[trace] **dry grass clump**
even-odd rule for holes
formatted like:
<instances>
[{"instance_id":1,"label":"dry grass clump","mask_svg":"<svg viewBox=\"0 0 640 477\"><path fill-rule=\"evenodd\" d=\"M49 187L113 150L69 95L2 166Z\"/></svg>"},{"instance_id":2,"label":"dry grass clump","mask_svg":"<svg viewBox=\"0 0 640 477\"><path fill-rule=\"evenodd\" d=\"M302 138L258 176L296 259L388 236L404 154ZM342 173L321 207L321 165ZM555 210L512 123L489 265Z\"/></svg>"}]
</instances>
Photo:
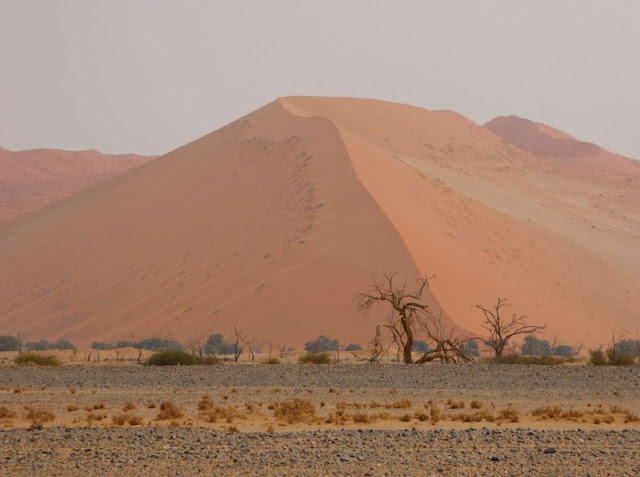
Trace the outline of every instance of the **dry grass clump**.
<instances>
[{"instance_id":1,"label":"dry grass clump","mask_svg":"<svg viewBox=\"0 0 640 477\"><path fill-rule=\"evenodd\" d=\"M354 423L361 423L366 424L371 423L376 421L378 416L374 414L369 414L365 412L360 412L362 413L356 413L350 416Z\"/></svg>"},{"instance_id":2,"label":"dry grass clump","mask_svg":"<svg viewBox=\"0 0 640 477\"><path fill-rule=\"evenodd\" d=\"M210 407L203 410L199 413L199 417L203 420L210 423L214 423L218 421L218 419L224 419L227 423L231 423L237 418L244 418L244 415L239 412L236 406L231 405L225 406L218 406L214 405Z\"/></svg>"},{"instance_id":3,"label":"dry grass clump","mask_svg":"<svg viewBox=\"0 0 640 477\"><path fill-rule=\"evenodd\" d=\"M25 418L31 420L35 423L39 423L50 422L55 419L55 414L52 410L48 408L42 407L37 408L32 406L25 406L26 413Z\"/></svg>"},{"instance_id":4,"label":"dry grass clump","mask_svg":"<svg viewBox=\"0 0 640 477\"><path fill-rule=\"evenodd\" d=\"M281 362L279 358L275 357L272 357L267 359L262 363L265 364L270 365L274 365L281 364Z\"/></svg>"},{"instance_id":5,"label":"dry grass clump","mask_svg":"<svg viewBox=\"0 0 640 477\"><path fill-rule=\"evenodd\" d=\"M127 411L129 411L137 409L137 405L133 402L131 401L127 401L129 402L125 403L122 409L126 412Z\"/></svg>"},{"instance_id":6,"label":"dry grass clump","mask_svg":"<svg viewBox=\"0 0 640 477\"><path fill-rule=\"evenodd\" d=\"M106 409L106 405L102 402L101 403L97 403L85 407L84 410L88 412L95 410L99 410Z\"/></svg>"},{"instance_id":7,"label":"dry grass clump","mask_svg":"<svg viewBox=\"0 0 640 477\"><path fill-rule=\"evenodd\" d=\"M510 407L509 407L501 409L498 413L498 416L500 419L507 420L511 422L515 423L519 422L519 413L516 408Z\"/></svg>"},{"instance_id":8,"label":"dry grass clump","mask_svg":"<svg viewBox=\"0 0 640 477\"><path fill-rule=\"evenodd\" d=\"M419 411L414 414L414 418L420 421L425 421L429 420L430 416L430 415L425 412L421 411Z\"/></svg>"},{"instance_id":9,"label":"dry grass clump","mask_svg":"<svg viewBox=\"0 0 640 477\"><path fill-rule=\"evenodd\" d=\"M164 420L175 419L184 417L184 413L178 406L173 403L169 401L163 401L160 406L160 410L157 416L156 415L156 420Z\"/></svg>"},{"instance_id":10,"label":"dry grass clump","mask_svg":"<svg viewBox=\"0 0 640 477\"><path fill-rule=\"evenodd\" d=\"M531 413L532 416L538 417L542 420L549 419L561 420L560 419L576 420L584 417L585 412L581 411L572 409L568 410L564 410L558 406L547 406L534 409Z\"/></svg>"},{"instance_id":11,"label":"dry grass clump","mask_svg":"<svg viewBox=\"0 0 640 477\"><path fill-rule=\"evenodd\" d=\"M613 414L626 414L630 412L630 410L626 408L616 405L611 405L609 409L609 412Z\"/></svg>"},{"instance_id":12,"label":"dry grass clump","mask_svg":"<svg viewBox=\"0 0 640 477\"><path fill-rule=\"evenodd\" d=\"M627 423L640 421L640 417L630 411L626 413L624 417L624 423Z\"/></svg>"},{"instance_id":13,"label":"dry grass clump","mask_svg":"<svg viewBox=\"0 0 640 477\"><path fill-rule=\"evenodd\" d=\"M448 408L451 409L461 409L465 408L465 403L462 401L455 401L451 399L450 398L447 402Z\"/></svg>"},{"instance_id":14,"label":"dry grass clump","mask_svg":"<svg viewBox=\"0 0 640 477\"><path fill-rule=\"evenodd\" d=\"M432 424L436 424L438 422L443 418L443 414L440 408L436 402L432 402L430 403L429 404L429 411L430 421Z\"/></svg>"},{"instance_id":15,"label":"dry grass clump","mask_svg":"<svg viewBox=\"0 0 640 477\"><path fill-rule=\"evenodd\" d=\"M108 417L106 413L101 413L89 412L86 418L88 422L97 421L101 421L107 418Z\"/></svg>"},{"instance_id":16,"label":"dry grass clump","mask_svg":"<svg viewBox=\"0 0 640 477\"><path fill-rule=\"evenodd\" d=\"M52 366L60 366L61 362L55 355L43 354L32 352L26 352L17 356L14 361L18 365Z\"/></svg>"},{"instance_id":17,"label":"dry grass clump","mask_svg":"<svg viewBox=\"0 0 640 477\"><path fill-rule=\"evenodd\" d=\"M69 403L65 408L67 412L73 412L78 411L79 408L77 404L75 403Z\"/></svg>"},{"instance_id":18,"label":"dry grass clump","mask_svg":"<svg viewBox=\"0 0 640 477\"><path fill-rule=\"evenodd\" d=\"M12 418L16 417L16 413L4 406L0 406L0 419L3 419Z\"/></svg>"},{"instance_id":19,"label":"dry grass clump","mask_svg":"<svg viewBox=\"0 0 640 477\"><path fill-rule=\"evenodd\" d=\"M155 409L157 406L157 404L152 402L147 405L148 410L149 409Z\"/></svg>"},{"instance_id":20,"label":"dry grass clump","mask_svg":"<svg viewBox=\"0 0 640 477\"><path fill-rule=\"evenodd\" d=\"M477 400L472 400L470 404L470 407L473 409L479 409L483 407L483 403L481 401Z\"/></svg>"},{"instance_id":21,"label":"dry grass clump","mask_svg":"<svg viewBox=\"0 0 640 477\"><path fill-rule=\"evenodd\" d=\"M477 410L473 412L461 412L450 416L450 419L454 421L471 422L479 422L483 421L490 422L495 422L495 416L488 410Z\"/></svg>"},{"instance_id":22,"label":"dry grass clump","mask_svg":"<svg viewBox=\"0 0 640 477\"><path fill-rule=\"evenodd\" d=\"M137 426L143 424L143 419L139 416L128 414L121 414L112 417L113 424L121 426L127 424L127 423L132 426Z\"/></svg>"},{"instance_id":23,"label":"dry grass clump","mask_svg":"<svg viewBox=\"0 0 640 477\"><path fill-rule=\"evenodd\" d=\"M410 422L413 418L413 414L407 413L406 413L399 417L399 420L402 422Z\"/></svg>"},{"instance_id":24,"label":"dry grass clump","mask_svg":"<svg viewBox=\"0 0 640 477\"><path fill-rule=\"evenodd\" d=\"M412 404L411 400L405 399L400 399L390 404L385 406L387 408L400 409L404 409L411 408Z\"/></svg>"},{"instance_id":25,"label":"dry grass clump","mask_svg":"<svg viewBox=\"0 0 640 477\"><path fill-rule=\"evenodd\" d=\"M274 415L278 420L285 421L290 424L301 422L309 422L316 419L316 411L315 406L311 401L297 398L289 401L283 401L277 404Z\"/></svg>"}]
</instances>

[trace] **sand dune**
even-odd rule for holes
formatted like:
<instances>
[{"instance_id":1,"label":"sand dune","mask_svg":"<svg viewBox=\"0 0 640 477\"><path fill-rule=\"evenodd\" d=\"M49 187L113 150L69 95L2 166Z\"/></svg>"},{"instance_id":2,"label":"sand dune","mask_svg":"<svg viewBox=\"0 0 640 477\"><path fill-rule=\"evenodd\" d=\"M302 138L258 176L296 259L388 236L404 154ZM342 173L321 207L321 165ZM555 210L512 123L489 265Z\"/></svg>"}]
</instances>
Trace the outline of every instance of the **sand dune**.
<instances>
[{"instance_id":1,"label":"sand dune","mask_svg":"<svg viewBox=\"0 0 640 477\"><path fill-rule=\"evenodd\" d=\"M24 333L28 339L65 337L81 343L138 336L167 335L183 340L216 332L227 333L233 323L274 344L299 344L321 333L364 344L372 337L374 324L385 318L381 309L367 319L356 312L352 298L377 272L394 271L405 277L436 273L428 303L467 331L480 332L480 317L471 305L492 303L498 295L510 298L516 312L529 315L534 322L549 324L546 336L572 344L597 344L608 340L613 329L635 331L640 313L640 257L640 197L633 173L603 171L581 156L574 163L558 164L558 158L532 153L455 113L370 100L292 97L279 100L197 141L46 208L0 226L0 330Z\"/></svg>"},{"instance_id":2,"label":"sand dune","mask_svg":"<svg viewBox=\"0 0 640 477\"><path fill-rule=\"evenodd\" d=\"M0 147L0 221L4 221L42 207L87 188L113 175L121 173L145 162L151 158L134 154L118 155L108 155L93 151L68 151L49 149L39 149L13 152Z\"/></svg>"}]
</instances>

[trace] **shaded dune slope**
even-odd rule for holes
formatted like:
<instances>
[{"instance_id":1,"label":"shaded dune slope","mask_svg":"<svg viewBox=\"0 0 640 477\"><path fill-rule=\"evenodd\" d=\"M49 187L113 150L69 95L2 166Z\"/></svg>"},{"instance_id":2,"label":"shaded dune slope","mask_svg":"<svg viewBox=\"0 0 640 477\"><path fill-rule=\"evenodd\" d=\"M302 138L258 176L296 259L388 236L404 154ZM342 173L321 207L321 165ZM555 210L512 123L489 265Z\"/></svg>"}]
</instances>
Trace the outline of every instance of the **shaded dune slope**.
<instances>
[{"instance_id":1,"label":"shaded dune slope","mask_svg":"<svg viewBox=\"0 0 640 477\"><path fill-rule=\"evenodd\" d=\"M6 332L22 332L28 337L67 337L78 342L128 338L130 329L136 336L167 335L183 340L216 332L228 333L233 324L272 344L299 344L321 333L364 344L372 336L375 323L384 319L384 312L376 309L368 319L356 313L353 298L379 270L391 270L412 279L420 273L402 240L384 213L358 180L337 129L327 119L298 117L284 111L277 101L197 141L30 216L0 227L0 327ZM436 300L430 295L426 298L439 310Z\"/></svg>"}]
</instances>

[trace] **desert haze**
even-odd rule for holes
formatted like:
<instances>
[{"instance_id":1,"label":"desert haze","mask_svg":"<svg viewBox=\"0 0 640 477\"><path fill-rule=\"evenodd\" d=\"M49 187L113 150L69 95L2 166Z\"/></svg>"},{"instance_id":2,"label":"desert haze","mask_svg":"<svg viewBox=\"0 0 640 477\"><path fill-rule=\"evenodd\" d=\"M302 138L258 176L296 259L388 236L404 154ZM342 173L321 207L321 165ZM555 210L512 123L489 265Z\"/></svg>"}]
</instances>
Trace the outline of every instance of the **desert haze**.
<instances>
[{"instance_id":1,"label":"desert haze","mask_svg":"<svg viewBox=\"0 0 640 477\"><path fill-rule=\"evenodd\" d=\"M435 274L427 300L434 311L471 333L482 334L477 304L492 305L498 296L508 297L515 313L526 314L533 322L547 324L545 336L576 345L598 345L608 340L613 330L635 332L640 312L640 169L637 163L575 139L552 128L515 117L498 118L483 127L452 111L433 111L381 101L345 98L287 97L275 101L213 133L172 152L27 215L0 224L0 325L4 333L23 333L28 340L66 338L78 343L158 335L182 340L228 330L233 323L262 340L297 345L323 332L346 342L367 343L386 310L377 310L368 318L357 313L352 298L382 271L395 272L405 279Z\"/></svg>"}]
</instances>

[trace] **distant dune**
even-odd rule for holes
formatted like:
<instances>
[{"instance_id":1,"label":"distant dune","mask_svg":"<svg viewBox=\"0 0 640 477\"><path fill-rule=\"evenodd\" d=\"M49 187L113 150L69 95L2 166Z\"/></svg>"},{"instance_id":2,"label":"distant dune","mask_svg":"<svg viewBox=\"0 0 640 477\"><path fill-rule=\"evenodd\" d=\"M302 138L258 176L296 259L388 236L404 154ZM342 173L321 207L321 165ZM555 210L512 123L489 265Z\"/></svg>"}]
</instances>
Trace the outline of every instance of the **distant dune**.
<instances>
[{"instance_id":1,"label":"distant dune","mask_svg":"<svg viewBox=\"0 0 640 477\"><path fill-rule=\"evenodd\" d=\"M132 154L120 155L108 155L93 151L66 151L51 149L39 149L14 152L0 148L0 221L4 221L42 207L87 188L110 176L120 173L143 163L151 158Z\"/></svg>"},{"instance_id":2,"label":"distant dune","mask_svg":"<svg viewBox=\"0 0 640 477\"><path fill-rule=\"evenodd\" d=\"M577 141L548 127L524 125L525 139L508 135L510 120L482 127L452 111L433 111L380 101L343 98L285 97L195 142L61 201L0 226L0 331L24 333L28 339L64 337L80 343L137 336L168 335L181 340L216 332L227 333L234 323L263 341L298 345L323 333L347 342L365 343L372 337L375 324L384 320L384 310L377 310L367 318L356 313L352 296L366 286L372 274L393 270L406 279L424 273L437 275L427 299L435 311L469 332L482 333L476 303L491 305L498 296L510 298L514 312L528 315L532 322L549 324L545 337L576 345L605 343L614 330L634 332L640 325L640 168L609 152L571 143ZM546 144L535 145L535 134L542 134ZM560 147L546 136L564 141Z\"/></svg>"}]
</instances>

